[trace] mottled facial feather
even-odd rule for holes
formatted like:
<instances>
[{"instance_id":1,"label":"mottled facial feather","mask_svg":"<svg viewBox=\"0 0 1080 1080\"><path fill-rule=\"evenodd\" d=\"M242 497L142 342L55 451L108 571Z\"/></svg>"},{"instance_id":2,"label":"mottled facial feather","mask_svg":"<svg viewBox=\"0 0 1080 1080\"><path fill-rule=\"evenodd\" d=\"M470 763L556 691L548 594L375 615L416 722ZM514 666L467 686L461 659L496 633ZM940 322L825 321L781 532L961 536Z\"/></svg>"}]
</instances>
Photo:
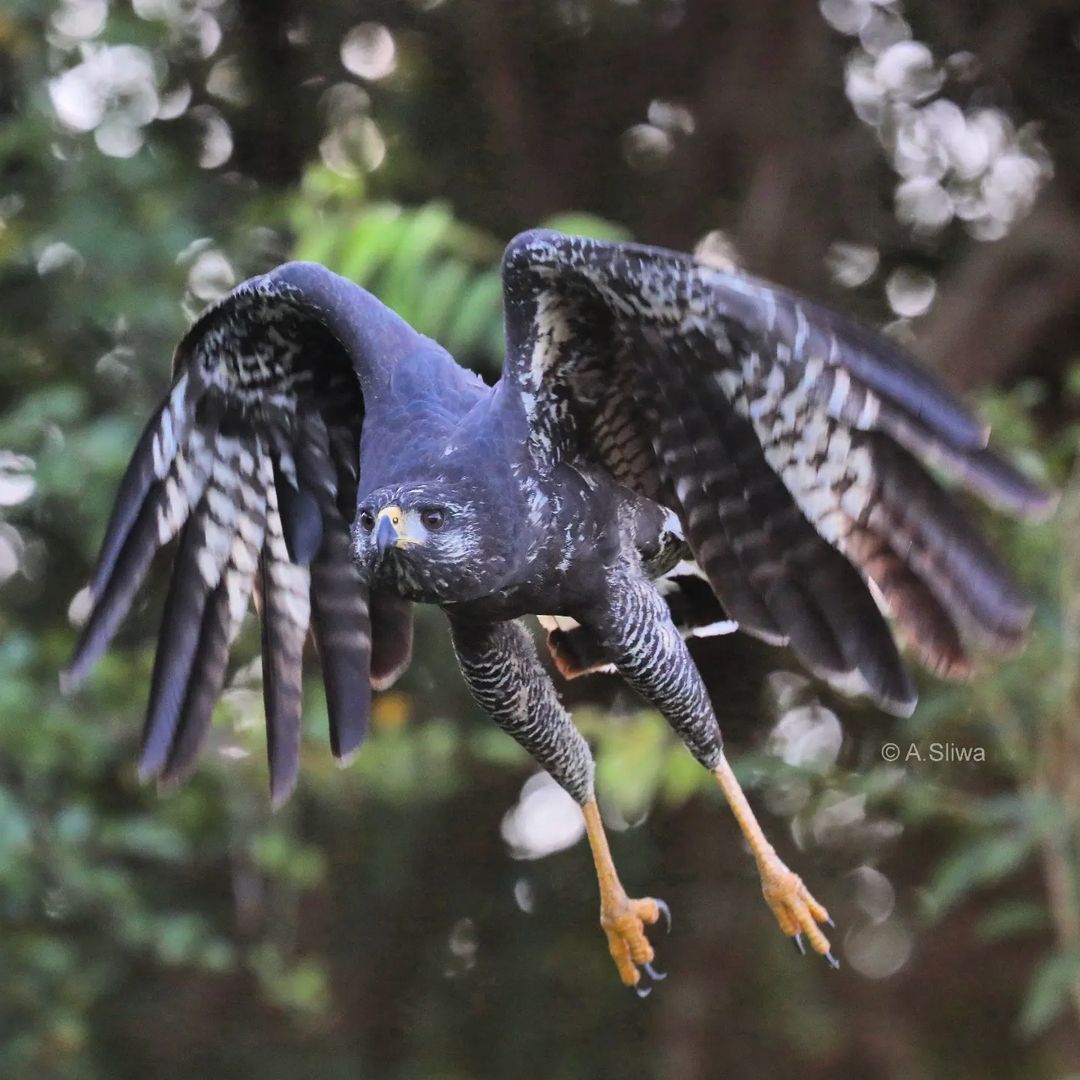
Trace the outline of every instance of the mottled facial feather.
<instances>
[{"instance_id":1,"label":"mottled facial feather","mask_svg":"<svg viewBox=\"0 0 1080 1080\"><path fill-rule=\"evenodd\" d=\"M503 515L491 512L480 491L433 484L385 487L363 497L358 504L352 532L354 558L374 580L392 587L411 599L433 602L450 597L481 595L492 587L492 580L499 575L501 560L492 557L492 552L503 549L502 535L507 527ZM363 523L378 519L380 511L393 506L401 510L400 525L408 542L391 548L382 555L378 552L374 529L366 530ZM437 528L428 528L424 521L428 511L440 511L443 519Z\"/></svg>"}]
</instances>

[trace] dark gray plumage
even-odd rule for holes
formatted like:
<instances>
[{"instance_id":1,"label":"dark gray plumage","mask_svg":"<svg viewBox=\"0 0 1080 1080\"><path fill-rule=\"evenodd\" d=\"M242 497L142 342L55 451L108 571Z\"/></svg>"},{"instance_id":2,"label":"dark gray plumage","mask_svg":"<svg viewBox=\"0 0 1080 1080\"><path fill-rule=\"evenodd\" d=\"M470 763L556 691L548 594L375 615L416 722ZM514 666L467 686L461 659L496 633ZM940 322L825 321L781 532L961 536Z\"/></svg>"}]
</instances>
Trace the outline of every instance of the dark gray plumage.
<instances>
[{"instance_id":1,"label":"dark gray plumage","mask_svg":"<svg viewBox=\"0 0 1080 1080\"><path fill-rule=\"evenodd\" d=\"M365 737L372 685L388 686L409 661L412 601L438 604L447 612L463 674L481 705L584 805L592 798L592 760L515 620L527 614L562 617L549 639L557 665L568 675L611 663L666 716L702 765L717 770L723 745L710 701L679 630L734 629L792 648L810 670L842 693L864 695L900 715L915 707L915 689L900 660L886 617L920 660L942 675L965 674L970 640L1001 653L1018 648L1031 613L1029 603L927 467L1006 511L1032 517L1047 513L1052 501L986 448L986 429L890 340L772 286L659 249L607 244L538 231L517 237L502 264L508 353L503 378L490 388L363 290L316 265L293 263L245 283L199 319L176 350L174 387L143 435L121 487L91 587L93 606L66 679L76 685L113 636L156 549L180 534L152 686L142 754L142 772L179 780L189 772L225 675L229 646L252 592L262 614L264 683L273 799L286 798L298 772L301 653L310 626L324 671L334 755L349 756Z\"/></svg>"}]
</instances>

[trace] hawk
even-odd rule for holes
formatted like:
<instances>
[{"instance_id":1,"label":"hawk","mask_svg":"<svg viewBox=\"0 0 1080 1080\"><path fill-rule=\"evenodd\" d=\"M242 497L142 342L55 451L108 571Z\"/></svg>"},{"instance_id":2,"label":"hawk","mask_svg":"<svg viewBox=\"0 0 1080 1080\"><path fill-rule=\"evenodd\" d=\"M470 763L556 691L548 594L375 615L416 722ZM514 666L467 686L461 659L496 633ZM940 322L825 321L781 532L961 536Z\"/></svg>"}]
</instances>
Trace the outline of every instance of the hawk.
<instances>
[{"instance_id":1,"label":"hawk","mask_svg":"<svg viewBox=\"0 0 1080 1080\"><path fill-rule=\"evenodd\" d=\"M829 915L769 844L727 762L714 710L684 638L695 629L738 631L792 649L809 671L843 695L864 697L896 715L910 715L917 697L893 636L941 677L965 676L973 644L1006 654L1021 646L1032 605L930 470L1006 512L1030 518L1048 514L1054 501L988 449L988 430L890 339L770 284L660 248L605 243L538 230L514 238L502 260L506 355L502 378L490 387L361 288L314 263L290 263L242 284L198 319L176 348L173 386L141 437L122 482L89 590L93 605L63 682L75 688L114 635L157 549L177 539L142 740L140 774L174 784L190 774L225 678L230 645L252 597L261 616L263 677L271 796L277 805L290 795L299 769L302 652L310 629L321 662L334 756L347 760L366 736L372 690L388 687L411 660L413 602L443 609L463 676L479 705L581 804L599 881L602 925L622 982L645 993L654 953L645 928L669 913L661 900L629 898L616 873L595 800L593 757L561 701L521 618L543 615L556 668L568 676L610 666L666 718L698 762L715 775L756 860L765 897L784 933L835 963L824 930Z\"/></svg>"}]
</instances>

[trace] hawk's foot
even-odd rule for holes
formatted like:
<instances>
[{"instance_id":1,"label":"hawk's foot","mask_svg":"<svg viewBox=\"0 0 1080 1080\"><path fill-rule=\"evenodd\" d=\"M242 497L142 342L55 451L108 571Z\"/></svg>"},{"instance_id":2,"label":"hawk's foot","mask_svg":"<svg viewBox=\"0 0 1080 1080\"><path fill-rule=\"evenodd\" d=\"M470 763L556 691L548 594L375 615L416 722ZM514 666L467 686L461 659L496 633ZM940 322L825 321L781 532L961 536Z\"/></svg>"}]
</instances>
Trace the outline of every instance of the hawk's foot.
<instances>
[{"instance_id":1,"label":"hawk's foot","mask_svg":"<svg viewBox=\"0 0 1080 1080\"><path fill-rule=\"evenodd\" d=\"M831 952L830 944L818 924L833 925L827 911L808 891L800 878L779 859L752 811L739 783L725 758L721 757L714 773L756 861L761 878L763 894L783 932L791 938L800 953L804 953L804 935L813 950L823 956L832 968L840 965Z\"/></svg>"},{"instance_id":2,"label":"hawk's foot","mask_svg":"<svg viewBox=\"0 0 1080 1080\"><path fill-rule=\"evenodd\" d=\"M830 943L818 924L833 925L827 911L810 893L799 876L789 870L774 852L769 852L758 863L764 897L784 934L792 938L800 952L804 952L803 939L834 968L840 965L832 954Z\"/></svg>"},{"instance_id":3,"label":"hawk's foot","mask_svg":"<svg viewBox=\"0 0 1080 1080\"><path fill-rule=\"evenodd\" d=\"M666 977L652 968L651 963L655 956L655 950L646 935L645 926L656 924L662 912L670 927L670 913L665 902L653 898L631 899L621 892L615 895L609 893L602 897L600 922L608 941L609 949L623 984L636 988L639 996L647 996L651 988L639 988L643 972L656 982Z\"/></svg>"},{"instance_id":4,"label":"hawk's foot","mask_svg":"<svg viewBox=\"0 0 1080 1080\"><path fill-rule=\"evenodd\" d=\"M669 929L671 924L670 910L663 901L651 898L633 899L628 897L617 875L595 799L590 799L583 807L587 834L597 873L600 894L601 926L607 938L610 951L624 985L634 987L639 996L646 997L652 988L640 986L643 973L655 982L667 977L650 966L656 952L647 937L645 927L656 923L662 913Z\"/></svg>"}]
</instances>

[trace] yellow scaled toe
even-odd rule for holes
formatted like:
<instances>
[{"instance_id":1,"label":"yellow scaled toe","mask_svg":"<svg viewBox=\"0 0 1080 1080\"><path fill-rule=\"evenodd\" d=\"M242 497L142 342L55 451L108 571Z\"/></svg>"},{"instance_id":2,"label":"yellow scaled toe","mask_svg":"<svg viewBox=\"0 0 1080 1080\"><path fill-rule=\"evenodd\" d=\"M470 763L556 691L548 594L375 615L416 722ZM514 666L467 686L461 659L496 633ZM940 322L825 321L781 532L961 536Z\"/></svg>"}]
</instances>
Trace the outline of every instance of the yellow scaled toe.
<instances>
[{"instance_id":1,"label":"yellow scaled toe","mask_svg":"<svg viewBox=\"0 0 1080 1080\"><path fill-rule=\"evenodd\" d=\"M595 799L591 799L582 806L589 843L596 868L600 894L601 926L607 938L610 951L624 985L634 988L640 997L647 996L652 989L639 987L643 972L654 981L659 981L667 976L653 970L651 964L655 954L645 932L645 927L656 923L662 913L670 930L671 924L670 910L663 901L650 898L632 899L627 896L617 876Z\"/></svg>"},{"instance_id":2,"label":"yellow scaled toe","mask_svg":"<svg viewBox=\"0 0 1080 1080\"><path fill-rule=\"evenodd\" d=\"M661 904L652 898L634 899L624 897L601 910L601 925L607 937L609 948L623 983L628 986L637 986L641 978L640 968L651 963L655 955L654 950L645 933L645 926L654 924L658 921L661 910Z\"/></svg>"},{"instance_id":3,"label":"yellow scaled toe","mask_svg":"<svg viewBox=\"0 0 1080 1080\"><path fill-rule=\"evenodd\" d=\"M827 911L809 892L799 876L789 870L775 854L771 853L759 863L764 897L784 934L794 939L801 952L803 935L813 950L826 958L832 966L839 966L831 952L830 943L818 924L832 925Z\"/></svg>"}]
</instances>

